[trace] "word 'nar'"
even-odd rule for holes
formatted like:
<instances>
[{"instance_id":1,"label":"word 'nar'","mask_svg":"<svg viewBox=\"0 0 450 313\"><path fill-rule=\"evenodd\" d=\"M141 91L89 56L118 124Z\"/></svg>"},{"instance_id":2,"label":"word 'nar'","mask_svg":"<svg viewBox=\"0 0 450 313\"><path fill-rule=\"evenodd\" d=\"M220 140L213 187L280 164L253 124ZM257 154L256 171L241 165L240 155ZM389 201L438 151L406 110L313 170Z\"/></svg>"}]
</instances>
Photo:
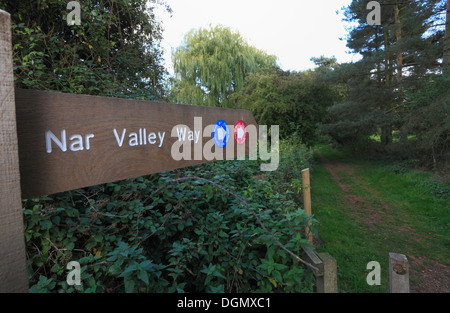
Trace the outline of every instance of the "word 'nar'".
<instances>
[{"instance_id":1,"label":"word 'nar'","mask_svg":"<svg viewBox=\"0 0 450 313\"><path fill-rule=\"evenodd\" d=\"M67 152L67 140L66 131L64 128L61 132L61 140L52 132L50 130L46 131L45 135L46 141L46 149L47 153L52 153L52 147L51 142L53 141L63 152ZM94 138L94 134L89 134L85 135L83 141L83 136L78 134L74 134L69 137L70 142L69 146L69 150L74 151L81 151L85 149L88 150L90 149L90 138Z\"/></svg>"}]
</instances>

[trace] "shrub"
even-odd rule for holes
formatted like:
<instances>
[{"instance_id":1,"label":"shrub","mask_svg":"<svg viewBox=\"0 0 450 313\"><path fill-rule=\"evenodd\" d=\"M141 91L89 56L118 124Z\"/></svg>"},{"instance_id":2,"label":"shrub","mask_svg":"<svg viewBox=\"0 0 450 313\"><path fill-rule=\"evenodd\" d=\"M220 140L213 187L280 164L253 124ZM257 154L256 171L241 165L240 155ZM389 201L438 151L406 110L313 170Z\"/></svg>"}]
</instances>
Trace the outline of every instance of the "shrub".
<instances>
[{"instance_id":1,"label":"shrub","mask_svg":"<svg viewBox=\"0 0 450 313\"><path fill-rule=\"evenodd\" d=\"M272 234L288 249L299 256L302 245L307 244L302 235L309 219L296 201L301 188L298 182L285 175L293 168L282 162L296 163L288 151L291 159L281 156L282 167L278 172L261 175L257 161L223 161L92 187L24 201L25 230L31 291L38 292L294 292L308 292L313 290L313 276L310 270L291 256L274 242ZM78 261L81 266L81 286L69 286L66 281L67 273L66 266L69 261ZM306 156L308 151L299 146L300 156ZM187 179L198 176L206 178L214 183L198 179ZM263 229L253 213L257 216L270 233ZM240 199L245 199L249 206L245 205Z\"/></svg>"}]
</instances>

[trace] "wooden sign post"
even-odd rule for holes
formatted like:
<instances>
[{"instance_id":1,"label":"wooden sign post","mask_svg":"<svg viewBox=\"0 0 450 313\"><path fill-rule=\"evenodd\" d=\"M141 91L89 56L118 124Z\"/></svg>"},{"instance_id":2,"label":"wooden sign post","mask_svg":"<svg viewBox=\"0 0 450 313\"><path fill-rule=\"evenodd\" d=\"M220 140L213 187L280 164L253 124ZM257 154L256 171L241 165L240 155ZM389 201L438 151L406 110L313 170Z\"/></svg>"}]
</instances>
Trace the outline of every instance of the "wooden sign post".
<instances>
[{"instance_id":1,"label":"wooden sign post","mask_svg":"<svg viewBox=\"0 0 450 313\"><path fill-rule=\"evenodd\" d=\"M21 199L56 193L165 171L217 160L243 158L257 147L258 127L250 111L165 103L31 90L14 90L12 60L10 15L0 10L0 238L0 292L27 291L28 287L23 226L23 217ZM239 129L234 137L234 125L239 125Z\"/></svg>"},{"instance_id":2,"label":"wooden sign post","mask_svg":"<svg viewBox=\"0 0 450 313\"><path fill-rule=\"evenodd\" d=\"M23 218L21 197L16 120L11 41L11 29L10 16L7 12L0 10L0 292L26 292L28 287L24 235L23 230Z\"/></svg>"}]
</instances>

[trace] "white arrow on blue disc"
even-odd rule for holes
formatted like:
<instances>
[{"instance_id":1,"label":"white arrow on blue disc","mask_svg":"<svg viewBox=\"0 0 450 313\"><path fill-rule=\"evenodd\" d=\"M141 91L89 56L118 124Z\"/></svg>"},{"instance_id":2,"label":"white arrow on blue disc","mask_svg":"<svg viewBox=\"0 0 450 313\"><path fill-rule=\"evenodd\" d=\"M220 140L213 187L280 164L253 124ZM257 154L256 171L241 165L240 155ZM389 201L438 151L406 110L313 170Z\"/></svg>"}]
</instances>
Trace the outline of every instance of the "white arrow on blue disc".
<instances>
[{"instance_id":1,"label":"white arrow on blue disc","mask_svg":"<svg viewBox=\"0 0 450 313\"><path fill-rule=\"evenodd\" d=\"M220 120L215 123L212 134L215 143L218 147L222 148L226 146L230 139L230 130L228 126L225 121L221 120Z\"/></svg>"}]
</instances>

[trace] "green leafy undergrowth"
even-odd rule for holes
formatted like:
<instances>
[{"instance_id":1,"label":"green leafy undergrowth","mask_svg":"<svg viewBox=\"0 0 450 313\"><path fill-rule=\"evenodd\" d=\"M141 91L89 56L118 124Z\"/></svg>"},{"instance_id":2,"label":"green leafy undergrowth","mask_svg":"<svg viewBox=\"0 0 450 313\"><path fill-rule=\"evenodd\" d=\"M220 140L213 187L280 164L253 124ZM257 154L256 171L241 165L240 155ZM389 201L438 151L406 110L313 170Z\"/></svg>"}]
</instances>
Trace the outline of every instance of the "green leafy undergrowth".
<instances>
[{"instance_id":1,"label":"green leafy undergrowth","mask_svg":"<svg viewBox=\"0 0 450 313\"><path fill-rule=\"evenodd\" d=\"M303 157L308 153L304 148L282 151L280 169L275 173L260 172L258 161L221 161L92 187L24 201L24 221L31 292L311 292L315 286L312 272L282 249L273 241L272 234L288 249L298 255L306 242L302 235L309 220L297 200L301 188L299 183L282 173L293 169L283 162L307 165L307 158L296 160L294 156ZM66 281L69 271L66 267L70 261L78 261L81 267L81 285L70 286ZM194 176L204 178L218 185L197 179L179 179ZM265 231L255 217L254 212L270 233ZM250 204L246 206L238 197Z\"/></svg>"}]
</instances>

